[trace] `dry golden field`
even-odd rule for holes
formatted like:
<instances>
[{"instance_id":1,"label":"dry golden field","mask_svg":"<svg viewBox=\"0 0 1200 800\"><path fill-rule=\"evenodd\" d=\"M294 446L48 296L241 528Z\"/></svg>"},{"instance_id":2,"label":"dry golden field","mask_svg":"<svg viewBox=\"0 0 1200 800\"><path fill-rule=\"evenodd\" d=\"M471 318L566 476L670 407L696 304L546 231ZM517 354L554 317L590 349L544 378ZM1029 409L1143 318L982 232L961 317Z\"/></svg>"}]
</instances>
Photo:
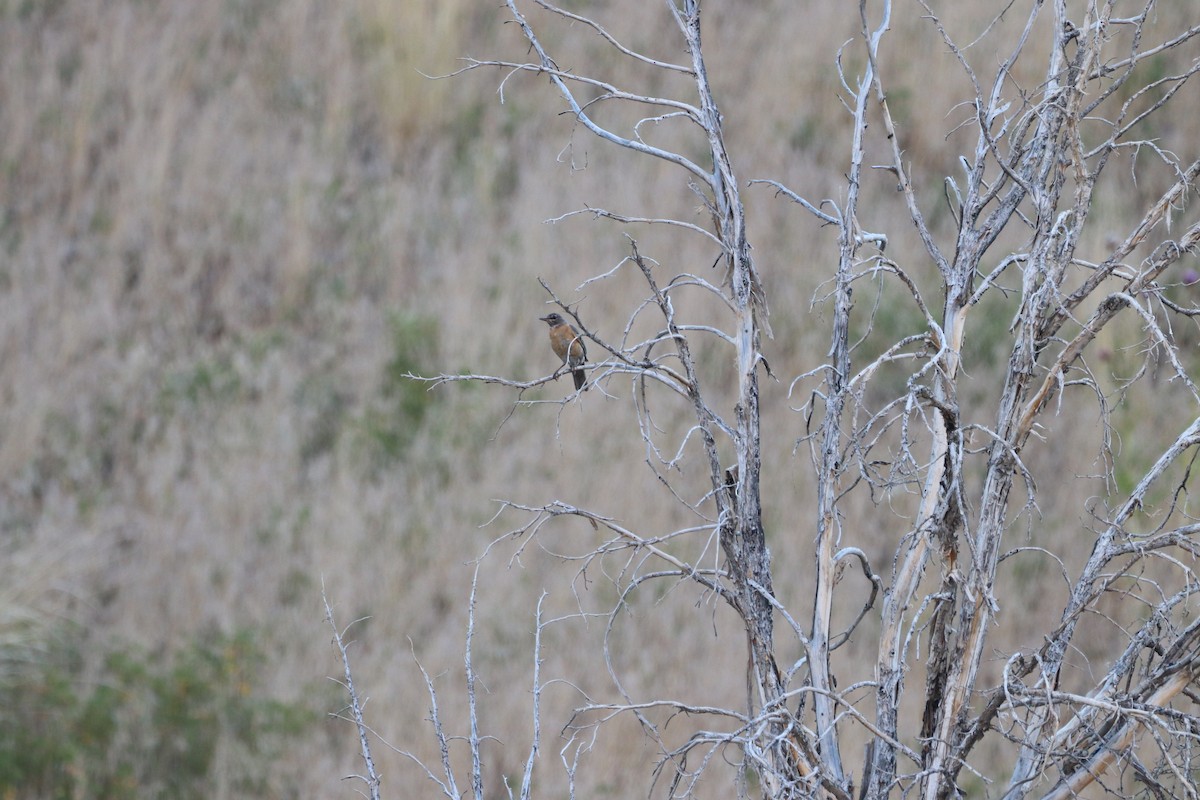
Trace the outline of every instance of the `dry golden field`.
<instances>
[{"instance_id":1,"label":"dry golden field","mask_svg":"<svg viewBox=\"0 0 1200 800\"><path fill-rule=\"evenodd\" d=\"M531 380L558 366L545 343L543 278L601 334L616 337L645 289L630 271L575 294L575 288L628 255L627 232L652 259L702 274L716 258L710 244L675 230L560 215L591 205L631 215L708 221L678 171L604 145L576 126L544 79L488 70L432 81L461 67L460 57L525 59L524 44L499 3L462 0L0 0L0 653L0 692L9 698L0 749L3 797L356 797L344 776L361 770L353 727L327 716L345 703L322 601L322 584L342 626L358 618L351 655L369 722L384 741L436 761L419 661L434 679L449 732L464 735L463 647L473 563L492 540L526 521L496 501L583 505L651 534L687 524L648 470L627 379L570 403L516 407L511 388L457 383L429 390L402 375L465 371ZM859 32L857 4L813 1L712 2L706 8L709 69L741 177L776 179L815 199L844 196L848 125L834 64L837 48ZM828 314L811 300L836 263L835 235L764 186L744 190L755 258L767 284L774 337L764 347L778 381L763 383L764 502L780 597L801 613L810 601L814 495L799 394L788 395L790 379L821 365L828 348ZM565 518L527 549L502 541L483 563L474 646L490 799L521 771L528 747L532 619L543 589L546 617L611 607L615 596L603 573L560 558L596 546L584 520ZM631 602L613 642L628 689L731 706L745 695L745 643L731 616L688 584ZM970 137L955 130L969 85L916 3L900 2L883 50L904 145L937 235L953 235L940 189ZM1043 488L1039 515L1019 518L1016 536L1066 552L1110 484L1058 478L1100 474L1096 412L1069 397L1027 462ZM566 796L558 733L582 698L616 696L597 645L604 621L550 627L544 643L544 707L540 796ZM644 796L654 755L631 723L604 728L576 776L585 797ZM1150 460L1181 419L1194 416L1172 385L1139 383L1116 411L1122 452ZM998 301L967 338L965 403L976 422L990 417L1011 308ZM664 4L600 0L570 4L605 20L619 39L664 59L683 59ZM688 90L615 58L586 30L556 26L547 35L563 65L659 94ZM1002 574L1015 607L1007 647L1039 635L1066 590L1043 563ZM919 274L930 269L886 173L872 173L863 189L864 227L890 234L889 255ZM911 499L900 494L874 506L865 495L844 528L886 569ZM435 796L438 790L412 762L378 745L384 797ZM1191 161L1200 97L1189 85L1154 136ZM966 41L984 31L993 1L942 4L948 28ZM1151 172L1094 211L1111 222L1162 190ZM1137 367L1137 322L1107 346L1113 382ZM896 337L921 320L883 303L872 335ZM699 353L713 390L737 379L723 349ZM1168 31L1197 22L1189 3L1163 4L1154 27ZM1121 643L1119 632L1100 624L1080 638L1099 655ZM1007 18L977 48L982 66L1012 24ZM689 420L662 411L667 436L683 436ZM568 379L525 396L555 400L567 392ZM719 310L699 303L687 312L720 321ZM680 475L702 494L705 474ZM869 644L876 616L857 635ZM1041 60L1022 78L1035 86Z\"/></svg>"}]
</instances>

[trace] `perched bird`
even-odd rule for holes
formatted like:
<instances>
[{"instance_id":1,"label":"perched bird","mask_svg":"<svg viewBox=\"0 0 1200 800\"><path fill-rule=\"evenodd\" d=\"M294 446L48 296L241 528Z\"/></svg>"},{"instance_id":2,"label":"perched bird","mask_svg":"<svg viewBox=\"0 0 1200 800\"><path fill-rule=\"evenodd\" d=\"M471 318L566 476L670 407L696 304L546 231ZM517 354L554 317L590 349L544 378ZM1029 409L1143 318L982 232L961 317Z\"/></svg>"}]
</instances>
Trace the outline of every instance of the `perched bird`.
<instances>
[{"instance_id":1,"label":"perched bird","mask_svg":"<svg viewBox=\"0 0 1200 800\"><path fill-rule=\"evenodd\" d=\"M583 340L579 333L556 312L540 318L550 326L549 335L552 348L566 366L572 370L576 391L584 389L586 378L585 372L581 367L587 360L586 348Z\"/></svg>"}]
</instances>

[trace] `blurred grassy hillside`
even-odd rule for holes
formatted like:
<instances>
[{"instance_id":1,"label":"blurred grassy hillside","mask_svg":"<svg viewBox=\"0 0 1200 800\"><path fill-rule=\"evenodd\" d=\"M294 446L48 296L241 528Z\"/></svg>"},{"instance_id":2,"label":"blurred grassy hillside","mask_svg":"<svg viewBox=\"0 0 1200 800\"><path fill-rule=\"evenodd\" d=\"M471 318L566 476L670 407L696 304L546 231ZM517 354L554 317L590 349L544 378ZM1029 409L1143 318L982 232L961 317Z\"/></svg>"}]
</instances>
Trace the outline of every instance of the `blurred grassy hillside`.
<instances>
[{"instance_id":1,"label":"blurred grassy hillside","mask_svg":"<svg viewBox=\"0 0 1200 800\"><path fill-rule=\"evenodd\" d=\"M621 518L644 532L667 532L685 523L651 475L624 386L589 393L577 406L520 408L502 425L515 396L504 388L458 385L427 391L404 374L467 371L528 379L556 367L545 343L543 277L602 335L617 338L643 289L629 272L576 296L573 288L627 255L626 231L668 267L704 273L717 255L700 238L579 218L542 224L586 204L626 214L707 221L680 174L599 143L573 124L543 78L486 72L437 81L465 56L524 59L525 48L497 4L450 0L158 0L2 0L0 4L0 548L5 575L0 596L0 692L47 702L4 706L0 783L22 796L351 796L342 776L358 770L352 730L323 716L344 700L325 676L339 673L321 603L322 580L342 624L368 615L354 630L356 679L371 698L367 717L384 738L425 758L435 756L415 652L444 692L444 713L463 733L459 687L471 560L521 517L497 513L496 497L538 505L556 498ZM858 30L858 14L818 1L710 4L706 47L736 166L746 178L773 177L815 199L842 197L847 145L834 54ZM809 301L833 268L834 236L762 187L746 191L751 237L773 310L768 356L782 381L764 388L766 513L783 597L802 609L812 529L806 456L791 449L805 426L787 382L820 364L827 347L826 316ZM533 605L548 585L547 616L572 610L571 566L536 548L495 559L478 601L476 665L492 692L481 701L481 725L504 740L489 746L489 795L502 797L501 776L519 774L528 737L528 676ZM736 706L746 654L736 629L696 595L680 592L635 607L620 647L625 675ZM918 181L933 188L954 171L964 133L946 138L968 85L928 24L898 19L887 49L896 111ZM547 37L564 66L599 69L638 92L686 92L686 87L613 57L587 30L555 28ZM661 4L584 3L632 47L672 61L685 58ZM550 635L545 670L601 697L612 688L591 646L602 631L579 628ZM648 772L618 768L644 751L616 725L597 742L583 785L618 797L648 783ZM921 272L920 252L885 172L866 185L863 227L892 235L891 256ZM979 420L987 419L990 380L1006 357L985 333L970 341ZM401 756L380 751L387 797L434 788ZM1049 496L1040 507L1047 537L1075 532L1082 495ZM864 506L855 539L881 557L894 545L891 515ZM580 694L562 685L546 692L547 750ZM992 2L959 3L949 23L969 41L984 28ZM1035 460L1033 469L1094 473L1094 449ZM883 305L875 336L910 333L921 319ZM577 519L560 524L563 552L586 552L591 529ZM700 349L715 391L734 374L727 354ZM953 230L936 188L927 210L943 238ZM663 408L659 420L670 435L687 432L686 414ZM1012 311L997 304L994 326L1002 334ZM537 776L557 788L564 778L545 765ZM1196 119L1194 95L1171 117ZM1117 220L1128 208L1117 198L1102 212ZM567 390L561 381L536 396L554 400ZM1188 129L1158 131L1167 146ZM1151 197L1150 178L1129 191Z\"/></svg>"}]
</instances>

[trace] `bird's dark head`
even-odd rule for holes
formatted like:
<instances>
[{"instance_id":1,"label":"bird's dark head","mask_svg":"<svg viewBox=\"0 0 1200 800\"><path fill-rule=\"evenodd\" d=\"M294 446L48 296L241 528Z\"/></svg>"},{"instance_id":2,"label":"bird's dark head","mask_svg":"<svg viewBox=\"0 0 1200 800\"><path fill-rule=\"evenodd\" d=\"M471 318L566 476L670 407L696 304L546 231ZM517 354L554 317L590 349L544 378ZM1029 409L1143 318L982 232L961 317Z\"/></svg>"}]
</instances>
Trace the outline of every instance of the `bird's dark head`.
<instances>
[{"instance_id":1,"label":"bird's dark head","mask_svg":"<svg viewBox=\"0 0 1200 800\"><path fill-rule=\"evenodd\" d=\"M553 327L564 323L564 320L560 314L556 313L551 313L546 316L538 318L542 321L546 322L549 326Z\"/></svg>"}]
</instances>

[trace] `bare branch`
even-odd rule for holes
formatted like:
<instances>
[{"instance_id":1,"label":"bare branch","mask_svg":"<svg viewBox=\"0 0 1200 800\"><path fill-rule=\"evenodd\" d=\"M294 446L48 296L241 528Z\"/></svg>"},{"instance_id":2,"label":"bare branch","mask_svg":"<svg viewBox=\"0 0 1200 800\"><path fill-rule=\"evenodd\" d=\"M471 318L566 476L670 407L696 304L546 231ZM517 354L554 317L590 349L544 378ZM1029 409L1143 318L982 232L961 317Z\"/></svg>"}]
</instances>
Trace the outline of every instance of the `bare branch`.
<instances>
[{"instance_id":1,"label":"bare branch","mask_svg":"<svg viewBox=\"0 0 1200 800\"><path fill-rule=\"evenodd\" d=\"M328 600L322 579L322 599L325 610L325 617L333 632L334 642L338 650L344 670L344 686L350 698L350 708L353 722L358 732L360 749L367 775L349 776L362 781L366 786L371 800L379 800L380 779L375 767L368 739L368 729L365 723L362 711L365 701L361 701L353 682L347 647L344 638L344 632L338 628L334 620L333 612Z\"/></svg>"}]
</instances>

